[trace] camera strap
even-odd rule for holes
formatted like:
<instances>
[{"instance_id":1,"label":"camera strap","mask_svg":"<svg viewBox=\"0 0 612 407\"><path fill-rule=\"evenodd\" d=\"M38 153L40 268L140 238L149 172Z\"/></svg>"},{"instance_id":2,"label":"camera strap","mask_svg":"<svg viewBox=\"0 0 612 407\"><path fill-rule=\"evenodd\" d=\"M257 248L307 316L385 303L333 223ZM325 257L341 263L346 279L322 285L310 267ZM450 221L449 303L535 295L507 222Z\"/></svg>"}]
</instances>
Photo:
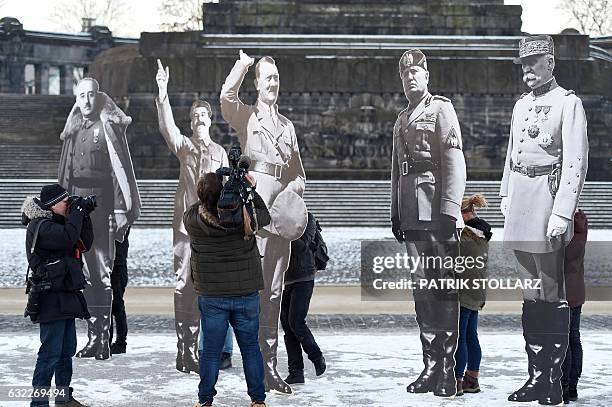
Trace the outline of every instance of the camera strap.
<instances>
[{"instance_id":1,"label":"camera strap","mask_svg":"<svg viewBox=\"0 0 612 407\"><path fill-rule=\"evenodd\" d=\"M26 273L26 277L25 281L27 285L27 283L29 279L29 272L31 268L30 264L30 260L34 252L36 245L39 233L40 228L42 224L46 219L41 219L36 225L34 232L33 241L30 250L28 258L28 265Z\"/></svg>"}]
</instances>

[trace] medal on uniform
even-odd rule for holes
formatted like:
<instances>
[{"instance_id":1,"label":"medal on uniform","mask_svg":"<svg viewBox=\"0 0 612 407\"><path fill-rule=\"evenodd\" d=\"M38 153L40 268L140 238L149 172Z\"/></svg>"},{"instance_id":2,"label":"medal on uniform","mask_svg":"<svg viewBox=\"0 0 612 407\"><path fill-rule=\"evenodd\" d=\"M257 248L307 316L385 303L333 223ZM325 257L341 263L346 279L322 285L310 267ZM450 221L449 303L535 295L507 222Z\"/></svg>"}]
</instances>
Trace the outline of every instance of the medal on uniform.
<instances>
[{"instance_id":1,"label":"medal on uniform","mask_svg":"<svg viewBox=\"0 0 612 407\"><path fill-rule=\"evenodd\" d=\"M549 147L553 142L553 138L551 134L546 132L541 132L539 136L538 143L540 147L545 148Z\"/></svg>"},{"instance_id":2,"label":"medal on uniform","mask_svg":"<svg viewBox=\"0 0 612 407\"><path fill-rule=\"evenodd\" d=\"M535 138L539 136L540 131L539 127L536 125L531 125L528 129L528 134L531 138Z\"/></svg>"},{"instance_id":3,"label":"medal on uniform","mask_svg":"<svg viewBox=\"0 0 612 407\"><path fill-rule=\"evenodd\" d=\"M536 106L535 109L536 114L539 114L541 112L542 108L542 106Z\"/></svg>"},{"instance_id":4,"label":"medal on uniform","mask_svg":"<svg viewBox=\"0 0 612 407\"><path fill-rule=\"evenodd\" d=\"M99 141L99 128L95 128L94 130L93 139L93 143L98 143Z\"/></svg>"},{"instance_id":5,"label":"medal on uniform","mask_svg":"<svg viewBox=\"0 0 612 407\"><path fill-rule=\"evenodd\" d=\"M542 121L544 121L548 120L547 115L550 112L551 106L545 106L541 107L543 108L544 117L540 120Z\"/></svg>"}]
</instances>

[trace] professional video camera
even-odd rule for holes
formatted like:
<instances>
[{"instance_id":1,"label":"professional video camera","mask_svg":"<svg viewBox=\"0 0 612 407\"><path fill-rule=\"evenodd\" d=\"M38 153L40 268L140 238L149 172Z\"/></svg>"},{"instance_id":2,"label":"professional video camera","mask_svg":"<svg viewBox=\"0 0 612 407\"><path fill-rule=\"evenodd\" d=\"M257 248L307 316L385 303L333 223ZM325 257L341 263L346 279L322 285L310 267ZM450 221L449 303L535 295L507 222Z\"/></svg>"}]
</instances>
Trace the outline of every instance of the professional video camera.
<instances>
[{"instance_id":1,"label":"professional video camera","mask_svg":"<svg viewBox=\"0 0 612 407\"><path fill-rule=\"evenodd\" d=\"M248 156L243 155L240 146L233 146L228 153L228 159L231 167L224 167L220 168L216 171L216 175L229 177L224 185L217 206L219 219L221 225L229 229L235 229L244 228L245 211L248 215L249 221L248 225L251 231L256 230L256 221L252 205L253 193L253 188L245 176L250 165L250 160Z\"/></svg>"}]
</instances>

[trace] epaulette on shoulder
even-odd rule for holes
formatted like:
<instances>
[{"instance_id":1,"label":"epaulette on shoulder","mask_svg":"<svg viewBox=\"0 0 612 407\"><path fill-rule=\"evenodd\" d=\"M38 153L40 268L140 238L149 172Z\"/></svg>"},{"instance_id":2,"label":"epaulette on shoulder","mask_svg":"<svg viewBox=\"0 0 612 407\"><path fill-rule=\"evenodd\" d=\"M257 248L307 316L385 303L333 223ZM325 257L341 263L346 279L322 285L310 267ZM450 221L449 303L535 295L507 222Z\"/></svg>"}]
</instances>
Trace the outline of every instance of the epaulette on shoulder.
<instances>
[{"instance_id":1,"label":"epaulette on shoulder","mask_svg":"<svg viewBox=\"0 0 612 407\"><path fill-rule=\"evenodd\" d=\"M398 118L402 116L408 109L408 107L405 108L398 113Z\"/></svg>"},{"instance_id":2,"label":"epaulette on shoulder","mask_svg":"<svg viewBox=\"0 0 612 407\"><path fill-rule=\"evenodd\" d=\"M433 100L440 100L444 102L450 102L452 101L448 98L440 95L433 95Z\"/></svg>"},{"instance_id":3,"label":"epaulette on shoulder","mask_svg":"<svg viewBox=\"0 0 612 407\"><path fill-rule=\"evenodd\" d=\"M524 92L526 93L522 93L519 97L518 99L520 100L521 99L529 94L529 92Z\"/></svg>"},{"instance_id":4,"label":"epaulette on shoulder","mask_svg":"<svg viewBox=\"0 0 612 407\"><path fill-rule=\"evenodd\" d=\"M575 91L573 90L568 90L565 92L565 96L574 95L575 95Z\"/></svg>"}]
</instances>

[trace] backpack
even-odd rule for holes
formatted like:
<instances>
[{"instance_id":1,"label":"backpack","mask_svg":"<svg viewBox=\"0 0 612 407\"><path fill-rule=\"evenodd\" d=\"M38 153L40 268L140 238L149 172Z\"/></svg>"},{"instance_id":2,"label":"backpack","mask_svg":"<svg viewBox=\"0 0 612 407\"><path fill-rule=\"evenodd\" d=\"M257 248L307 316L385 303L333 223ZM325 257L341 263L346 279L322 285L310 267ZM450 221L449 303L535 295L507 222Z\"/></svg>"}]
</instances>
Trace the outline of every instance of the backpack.
<instances>
[{"instance_id":1,"label":"backpack","mask_svg":"<svg viewBox=\"0 0 612 407\"><path fill-rule=\"evenodd\" d=\"M321 228L318 220L315 219L316 227L315 236L313 244L313 247L311 247L314 257L316 270L320 271L325 270L329 259L328 253L328 249L324 240L321 234L322 229Z\"/></svg>"}]
</instances>

